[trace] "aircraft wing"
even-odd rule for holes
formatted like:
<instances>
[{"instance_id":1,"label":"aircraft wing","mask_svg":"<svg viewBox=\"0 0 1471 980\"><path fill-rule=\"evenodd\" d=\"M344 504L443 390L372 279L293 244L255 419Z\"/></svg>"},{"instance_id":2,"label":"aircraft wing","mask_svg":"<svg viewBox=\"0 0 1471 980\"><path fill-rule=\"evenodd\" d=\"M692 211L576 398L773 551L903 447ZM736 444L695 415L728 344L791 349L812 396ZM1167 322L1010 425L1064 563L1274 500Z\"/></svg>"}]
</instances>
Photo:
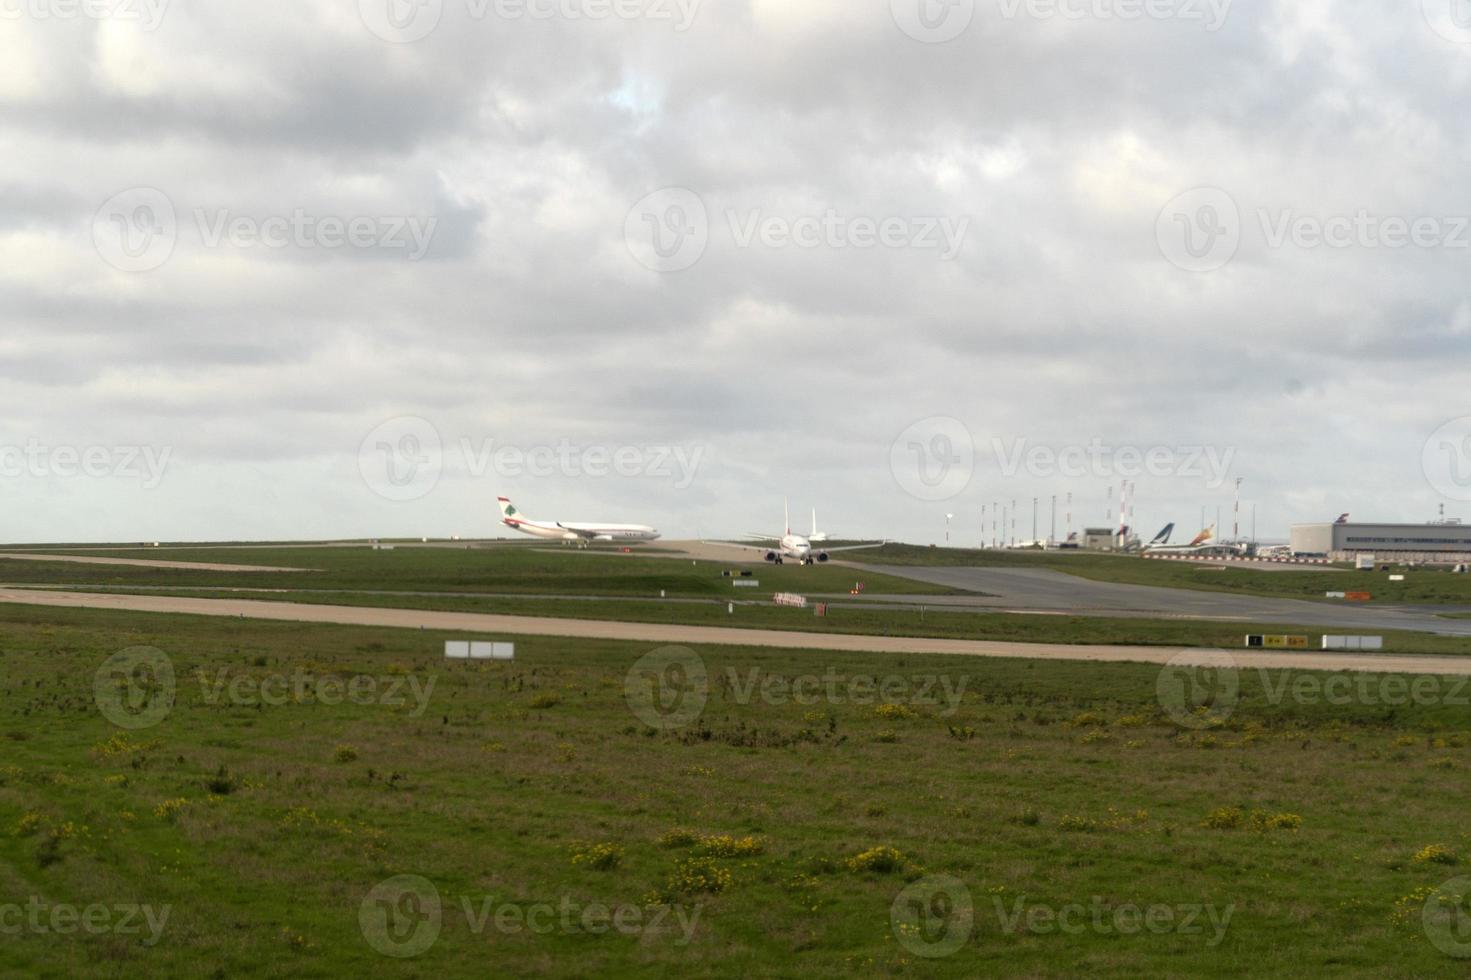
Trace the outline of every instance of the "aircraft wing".
<instances>
[{"instance_id":1,"label":"aircraft wing","mask_svg":"<svg viewBox=\"0 0 1471 980\"><path fill-rule=\"evenodd\" d=\"M703 540L699 543L706 545L751 551L766 552L773 550L773 547L768 545L746 544L732 542ZM774 541L777 539L766 539Z\"/></svg>"},{"instance_id":2,"label":"aircraft wing","mask_svg":"<svg viewBox=\"0 0 1471 980\"><path fill-rule=\"evenodd\" d=\"M882 547L886 545L888 541L883 541L875 542L831 548L822 548L816 549L828 553L852 551L870 549Z\"/></svg>"},{"instance_id":3,"label":"aircraft wing","mask_svg":"<svg viewBox=\"0 0 1471 980\"><path fill-rule=\"evenodd\" d=\"M570 527L559 522L555 525L562 529L578 536L583 539L592 540L597 537L597 533L589 530Z\"/></svg>"}]
</instances>

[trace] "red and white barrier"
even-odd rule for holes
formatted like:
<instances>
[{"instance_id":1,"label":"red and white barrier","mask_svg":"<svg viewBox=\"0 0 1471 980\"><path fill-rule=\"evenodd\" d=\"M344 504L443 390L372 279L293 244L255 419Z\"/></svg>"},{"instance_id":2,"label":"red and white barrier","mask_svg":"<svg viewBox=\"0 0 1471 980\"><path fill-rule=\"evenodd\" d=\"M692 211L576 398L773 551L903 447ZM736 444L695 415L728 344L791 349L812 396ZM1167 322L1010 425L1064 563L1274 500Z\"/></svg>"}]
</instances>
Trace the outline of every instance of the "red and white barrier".
<instances>
[{"instance_id":1,"label":"red and white barrier","mask_svg":"<svg viewBox=\"0 0 1471 980\"><path fill-rule=\"evenodd\" d=\"M1140 557L1157 560L1189 561L1214 563L1229 562L1252 564L1258 564L1329 565L1334 564L1330 559L1308 558L1294 558L1227 556L1214 557L1198 555L1176 555L1143 553Z\"/></svg>"}]
</instances>

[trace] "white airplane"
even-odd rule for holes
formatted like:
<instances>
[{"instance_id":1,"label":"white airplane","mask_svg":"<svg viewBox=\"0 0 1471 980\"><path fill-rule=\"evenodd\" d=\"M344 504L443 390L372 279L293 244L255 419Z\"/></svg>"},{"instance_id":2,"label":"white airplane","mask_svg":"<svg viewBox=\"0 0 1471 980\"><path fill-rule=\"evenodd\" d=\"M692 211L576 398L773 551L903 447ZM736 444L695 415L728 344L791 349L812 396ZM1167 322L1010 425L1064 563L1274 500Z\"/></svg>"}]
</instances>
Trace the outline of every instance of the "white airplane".
<instances>
[{"instance_id":1,"label":"white airplane","mask_svg":"<svg viewBox=\"0 0 1471 980\"><path fill-rule=\"evenodd\" d=\"M1189 544L1179 545L1168 545L1168 540L1174 529L1174 524L1168 524L1144 550L1144 554L1157 555L1190 555L1215 554L1240 550L1239 546L1215 541L1215 526L1204 528Z\"/></svg>"},{"instance_id":2,"label":"white airplane","mask_svg":"<svg viewBox=\"0 0 1471 980\"><path fill-rule=\"evenodd\" d=\"M586 546L592 543L644 542L657 540L661 536L656 529L644 525L597 523L551 522L535 521L521 515L507 497L498 497L503 524L518 531L538 537Z\"/></svg>"},{"instance_id":3,"label":"white airplane","mask_svg":"<svg viewBox=\"0 0 1471 980\"><path fill-rule=\"evenodd\" d=\"M752 534L748 536L754 539L773 543L765 546L747 545L725 542L703 542L707 544L759 552L764 552L764 559L775 564L784 564L787 559L794 560L803 565L828 562L830 553L878 548L888 542L884 541L833 548L813 548L814 541L819 544L827 540L827 535L817 530L815 508L813 512L813 531L810 537L793 533L790 527L789 512L784 501L785 533L779 536Z\"/></svg>"}]
</instances>

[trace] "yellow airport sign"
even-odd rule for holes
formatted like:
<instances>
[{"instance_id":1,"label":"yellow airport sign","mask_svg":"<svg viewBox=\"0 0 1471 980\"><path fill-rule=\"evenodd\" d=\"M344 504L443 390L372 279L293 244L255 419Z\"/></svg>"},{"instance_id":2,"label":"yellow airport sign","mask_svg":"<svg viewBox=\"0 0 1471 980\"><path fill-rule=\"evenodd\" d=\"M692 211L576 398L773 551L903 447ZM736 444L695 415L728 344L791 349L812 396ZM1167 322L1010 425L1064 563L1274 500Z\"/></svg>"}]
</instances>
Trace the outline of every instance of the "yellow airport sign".
<instances>
[{"instance_id":1,"label":"yellow airport sign","mask_svg":"<svg viewBox=\"0 0 1471 980\"><path fill-rule=\"evenodd\" d=\"M1246 640L1246 647L1251 648L1305 650L1309 648L1309 638L1304 635L1247 635Z\"/></svg>"}]
</instances>

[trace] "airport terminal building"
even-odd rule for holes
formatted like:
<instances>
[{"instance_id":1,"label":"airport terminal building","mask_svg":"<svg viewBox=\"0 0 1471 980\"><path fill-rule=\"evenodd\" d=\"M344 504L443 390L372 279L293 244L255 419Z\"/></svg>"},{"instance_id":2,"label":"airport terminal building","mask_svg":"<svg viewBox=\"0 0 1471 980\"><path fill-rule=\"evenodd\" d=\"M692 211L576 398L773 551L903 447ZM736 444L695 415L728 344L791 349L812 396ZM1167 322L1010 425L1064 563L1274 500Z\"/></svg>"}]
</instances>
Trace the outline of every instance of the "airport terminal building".
<instances>
[{"instance_id":1,"label":"airport terminal building","mask_svg":"<svg viewBox=\"0 0 1471 980\"><path fill-rule=\"evenodd\" d=\"M1471 525L1447 522L1426 524L1327 523L1294 525L1290 532L1290 545L1293 555L1324 556L1337 561L1351 561L1361 555L1370 555L1388 560L1422 562L1471 562Z\"/></svg>"}]
</instances>

